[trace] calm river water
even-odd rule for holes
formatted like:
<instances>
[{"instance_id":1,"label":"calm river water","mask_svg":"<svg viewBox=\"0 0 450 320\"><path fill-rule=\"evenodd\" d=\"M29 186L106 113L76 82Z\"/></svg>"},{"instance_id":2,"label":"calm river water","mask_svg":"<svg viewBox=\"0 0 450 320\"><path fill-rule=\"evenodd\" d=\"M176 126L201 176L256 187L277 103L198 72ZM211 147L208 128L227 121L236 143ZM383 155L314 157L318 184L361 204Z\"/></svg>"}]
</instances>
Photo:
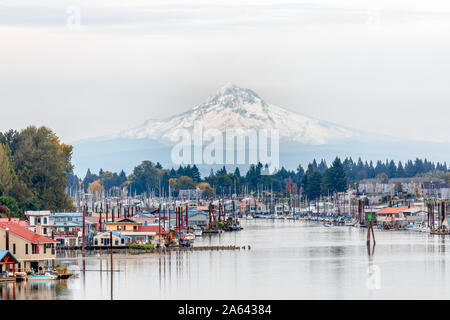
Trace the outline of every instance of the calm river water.
<instances>
[{"instance_id":1,"label":"calm river water","mask_svg":"<svg viewBox=\"0 0 450 320\"><path fill-rule=\"evenodd\" d=\"M251 221L242 221L243 231L207 236L196 239L195 245L250 245L252 250L175 252L163 254L128 255L114 254L112 280L110 269L110 256L106 254L93 256L61 258L56 262L80 270L80 277L58 281L32 282L0 285L0 298L5 299L249 299L450 299L450 238L406 231L388 231L374 230L377 242L374 252L369 254L365 244L367 229L341 226L327 227L317 222L260 220Z\"/></svg>"}]
</instances>

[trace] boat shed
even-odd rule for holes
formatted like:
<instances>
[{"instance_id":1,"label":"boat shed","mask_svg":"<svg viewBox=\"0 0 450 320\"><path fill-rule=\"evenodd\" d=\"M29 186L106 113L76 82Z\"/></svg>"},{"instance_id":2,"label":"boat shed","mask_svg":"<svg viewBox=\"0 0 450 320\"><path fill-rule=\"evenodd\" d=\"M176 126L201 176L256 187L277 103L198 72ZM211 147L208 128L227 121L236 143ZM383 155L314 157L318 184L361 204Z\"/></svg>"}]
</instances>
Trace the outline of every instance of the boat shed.
<instances>
[{"instance_id":1,"label":"boat shed","mask_svg":"<svg viewBox=\"0 0 450 320\"><path fill-rule=\"evenodd\" d=\"M12 269L13 277L15 277L15 271L16 267L15 266L20 263L19 262L9 250L0 250L0 274L1 279L9 278L9 275L7 276L3 273ZM12 268L8 267L12 266Z\"/></svg>"}]
</instances>

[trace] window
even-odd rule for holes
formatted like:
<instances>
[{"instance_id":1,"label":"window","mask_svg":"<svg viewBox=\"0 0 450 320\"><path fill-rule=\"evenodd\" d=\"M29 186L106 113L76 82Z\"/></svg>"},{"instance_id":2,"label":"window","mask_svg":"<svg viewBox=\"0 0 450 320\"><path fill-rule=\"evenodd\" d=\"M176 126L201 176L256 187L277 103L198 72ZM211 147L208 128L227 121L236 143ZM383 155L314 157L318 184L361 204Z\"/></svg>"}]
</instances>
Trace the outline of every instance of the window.
<instances>
[{"instance_id":1,"label":"window","mask_svg":"<svg viewBox=\"0 0 450 320\"><path fill-rule=\"evenodd\" d=\"M38 245L36 244L32 244L32 254L37 254L38 252Z\"/></svg>"},{"instance_id":2,"label":"window","mask_svg":"<svg viewBox=\"0 0 450 320\"><path fill-rule=\"evenodd\" d=\"M16 245L14 242L13 247L13 254L16 254Z\"/></svg>"},{"instance_id":3,"label":"window","mask_svg":"<svg viewBox=\"0 0 450 320\"><path fill-rule=\"evenodd\" d=\"M47 234L47 228L43 228L43 234Z\"/></svg>"},{"instance_id":4,"label":"window","mask_svg":"<svg viewBox=\"0 0 450 320\"><path fill-rule=\"evenodd\" d=\"M121 244L124 244L126 242L124 240L126 239L122 238L121 240Z\"/></svg>"},{"instance_id":5,"label":"window","mask_svg":"<svg viewBox=\"0 0 450 320\"><path fill-rule=\"evenodd\" d=\"M119 242L116 238L115 243L116 246L119 245Z\"/></svg>"},{"instance_id":6,"label":"window","mask_svg":"<svg viewBox=\"0 0 450 320\"><path fill-rule=\"evenodd\" d=\"M47 246L45 243L44 248L44 254L48 253L47 252L46 248L47 250Z\"/></svg>"},{"instance_id":7,"label":"window","mask_svg":"<svg viewBox=\"0 0 450 320\"><path fill-rule=\"evenodd\" d=\"M46 225L47 225L47 218L43 218L43 224Z\"/></svg>"},{"instance_id":8,"label":"window","mask_svg":"<svg viewBox=\"0 0 450 320\"><path fill-rule=\"evenodd\" d=\"M95 238L94 243L97 247L98 243L98 240L96 239Z\"/></svg>"},{"instance_id":9,"label":"window","mask_svg":"<svg viewBox=\"0 0 450 320\"><path fill-rule=\"evenodd\" d=\"M25 244L25 254L28 254L28 244Z\"/></svg>"}]
</instances>

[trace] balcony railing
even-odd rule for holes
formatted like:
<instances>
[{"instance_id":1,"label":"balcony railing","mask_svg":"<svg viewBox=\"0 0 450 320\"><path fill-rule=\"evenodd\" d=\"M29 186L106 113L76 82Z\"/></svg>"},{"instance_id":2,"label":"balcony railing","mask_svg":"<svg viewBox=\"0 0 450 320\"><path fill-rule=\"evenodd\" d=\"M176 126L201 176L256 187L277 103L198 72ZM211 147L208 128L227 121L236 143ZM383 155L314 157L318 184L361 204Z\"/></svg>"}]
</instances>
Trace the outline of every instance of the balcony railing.
<instances>
[{"instance_id":1,"label":"balcony railing","mask_svg":"<svg viewBox=\"0 0 450 320\"><path fill-rule=\"evenodd\" d=\"M67 231L65 232L55 232L54 235L55 237L62 236L73 236L77 237L78 236L78 232L76 231L70 231L72 232Z\"/></svg>"}]
</instances>

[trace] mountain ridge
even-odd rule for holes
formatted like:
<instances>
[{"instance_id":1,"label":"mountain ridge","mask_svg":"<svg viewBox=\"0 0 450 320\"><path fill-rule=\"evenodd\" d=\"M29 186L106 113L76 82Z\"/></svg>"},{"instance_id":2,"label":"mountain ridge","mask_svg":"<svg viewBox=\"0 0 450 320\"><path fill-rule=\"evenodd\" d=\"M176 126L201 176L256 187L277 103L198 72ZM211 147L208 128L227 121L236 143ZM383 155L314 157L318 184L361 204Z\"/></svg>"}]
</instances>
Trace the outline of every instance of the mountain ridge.
<instances>
[{"instance_id":1,"label":"mountain ridge","mask_svg":"<svg viewBox=\"0 0 450 320\"><path fill-rule=\"evenodd\" d=\"M113 138L148 138L160 140L169 144L171 140L171 134L178 129L185 129L192 130L195 122L200 123L206 129L217 129L221 131L237 129L250 130L267 129L271 130L278 129L280 138L286 140L293 140L300 143L323 144L344 139L353 138L359 135L357 131L329 122L321 121L308 116L293 112L273 104L268 103L258 94L253 90L239 87L231 83L227 84L219 89L204 102L182 113L160 120L149 119L139 126L119 133Z\"/></svg>"}]
</instances>

